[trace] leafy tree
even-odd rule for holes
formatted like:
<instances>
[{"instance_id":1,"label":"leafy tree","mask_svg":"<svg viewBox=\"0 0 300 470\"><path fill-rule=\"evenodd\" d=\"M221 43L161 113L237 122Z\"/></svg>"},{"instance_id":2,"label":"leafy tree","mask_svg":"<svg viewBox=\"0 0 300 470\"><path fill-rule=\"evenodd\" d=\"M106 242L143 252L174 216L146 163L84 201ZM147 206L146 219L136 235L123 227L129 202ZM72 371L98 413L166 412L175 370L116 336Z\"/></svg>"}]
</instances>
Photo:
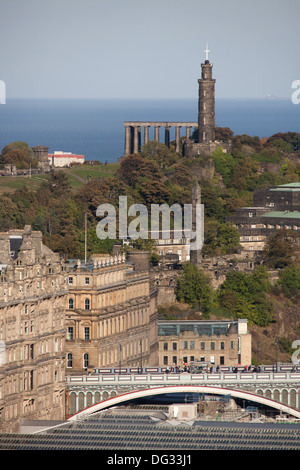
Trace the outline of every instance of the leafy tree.
<instances>
[{"instance_id":1,"label":"leafy tree","mask_svg":"<svg viewBox=\"0 0 300 470\"><path fill-rule=\"evenodd\" d=\"M70 194L71 189L70 182L68 177L63 171L59 170L60 171L51 171L46 180L42 185L40 190L41 192L45 191L47 196L49 194L54 198L60 198L65 197Z\"/></svg>"},{"instance_id":2,"label":"leafy tree","mask_svg":"<svg viewBox=\"0 0 300 470\"><path fill-rule=\"evenodd\" d=\"M1 163L6 163L15 164L18 169L25 168L29 168L31 163L32 168L37 167L37 162L34 158L33 150L29 147L27 143L20 141L10 143L3 148L0 160Z\"/></svg>"},{"instance_id":3,"label":"leafy tree","mask_svg":"<svg viewBox=\"0 0 300 470\"><path fill-rule=\"evenodd\" d=\"M202 312L204 316L208 316L213 306L214 300L214 295L210 277L205 272L189 262L183 263L183 273L177 280L177 285L175 290L178 301L187 303L194 308L199 308Z\"/></svg>"},{"instance_id":4,"label":"leafy tree","mask_svg":"<svg viewBox=\"0 0 300 470\"><path fill-rule=\"evenodd\" d=\"M204 245L202 250L204 255L213 256L223 255L228 254L237 253L239 248L240 248L239 239L240 238L238 230L230 223L223 223L216 221L212 220L208 220L204 225Z\"/></svg>"},{"instance_id":5,"label":"leafy tree","mask_svg":"<svg viewBox=\"0 0 300 470\"><path fill-rule=\"evenodd\" d=\"M279 273L279 278L277 283L281 288L284 293L289 296L292 295L298 295L300 292L300 266L295 264L290 264L283 269Z\"/></svg>"},{"instance_id":6,"label":"leafy tree","mask_svg":"<svg viewBox=\"0 0 300 470\"><path fill-rule=\"evenodd\" d=\"M296 235L292 232L288 230L283 229L275 231L275 233L269 236L265 244L265 247L262 253L265 261L266 266L273 269L283 268L293 263L293 258L295 254L295 249L293 241Z\"/></svg>"},{"instance_id":7,"label":"leafy tree","mask_svg":"<svg viewBox=\"0 0 300 470\"><path fill-rule=\"evenodd\" d=\"M145 145L141 152L141 157L151 160L156 162L160 168L167 168L177 162L179 157L176 152L172 148L168 148L165 144L153 141L151 141Z\"/></svg>"},{"instance_id":8,"label":"leafy tree","mask_svg":"<svg viewBox=\"0 0 300 470\"><path fill-rule=\"evenodd\" d=\"M230 154L224 153L221 147L218 147L213 153L212 155L215 166L216 171L222 176L223 180L226 185L230 182L236 162L234 158Z\"/></svg>"},{"instance_id":9,"label":"leafy tree","mask_svg":"<svg viewBox=\"0 0 300 470\"><path fill-rule=\"evenodd\" d=\"M161 178L162 174L157 163L155 162L134 154L126 157L122 160L119 168L116 173L116 176L120 177L125 183L134 188L138 182L139 178L143 178L150 179L157 181Z\"/></svg>"},{"instance_id":10,"label":"leafy tree","mask_svg":"<svg viewBox=\"0 0 300 470\"><path fill-rule=\"evenodd\" d=\"M238 318L247 318L250 322L264 327L273 321L273 306L266 296L267 292L271 291L271 285L267 269L263 266L259 266L253 273L249 274L237 271L232 271L227 274L226 279L219 289L218 294L218 299L220 306L232 316Z\"/></svg>"}]
</instances>

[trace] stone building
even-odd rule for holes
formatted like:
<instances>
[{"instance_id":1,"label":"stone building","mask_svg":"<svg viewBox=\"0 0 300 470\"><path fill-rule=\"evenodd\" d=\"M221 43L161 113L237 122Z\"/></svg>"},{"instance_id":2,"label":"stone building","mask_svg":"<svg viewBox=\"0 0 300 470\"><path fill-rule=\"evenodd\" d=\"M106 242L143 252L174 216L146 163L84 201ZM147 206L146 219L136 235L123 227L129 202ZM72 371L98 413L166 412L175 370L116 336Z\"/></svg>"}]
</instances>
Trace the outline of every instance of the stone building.
<instances>
[{"instance_id":1,"label":"stone building","mask_svg":"<svg viewBox=\"0 0 300 470\"><path fill-rule=\"evenodd\" d=\"M38 169L44 172L50 170L50 165L48 155L48 147L40 145L33 147L32 149L34 153L34 157L38 162Z\"/></svg>"},{"instance_id":2,"label":"stone building","mask_svg":"<svg viewBox=\"0 0 300 470\"><path fill-rule=\"evenodd\" d=\"M189 366L194 362L206 364L212 366L229 365L227 366L247 365L251 365L251 335L248 331L247 326L247 320L238 320L231 322L230 320L218 321L158 321L158 328L159 350L159 365L172 367L177 366L182 367L185 365Z\"/></svg>"},{"instance_id":3,"label":"stone building","mask_svg":"<svg viewBox=\"0 0 300 470\"><path fill-rule=\"evenodd\" d=\"M157 365L157 299L155 290L150 290L149 277L149 253L137 252L131 252L127 263L124 255L94 255L87 264L78 262L68 273L68 292L66 319L66 368L68 375L82 373L98 367L139 366L142 360L144 365Z\"/></svg>"},{"instance_id":4,"label":"stone building","mask_svg":"<svg viewBox=\"0 0 300 470\"><path fill-rule=\"evenodd\" d=\"M64 347L65 337L64 320L67 295L64 270L58 255L54 253L42 243L42 233L33 231L27 225L24 230L11 230L5 233L0 233L0 340L3 348L0 365L0 431L5 432L18 432L19 420L24 419L48 419L59 420L65 418L65 354Z\"/></svg>"},{"instance_id":5,"label":"stone building","mask_svg":"<svg viewBox=\"0 0 300 470\"><path fill-rule=\"evenodd\" d=\"M244 252L259 252L263 250L267 238L277 230L282 229L290 230L296 232L300 231L300 183L291 183L272 187L262 190L255 190L253 198L254 207L246 207L238 208L233 216L227 217L227 221L235 225L240 234L240 244Z\"/></svg>"}]
</instances>

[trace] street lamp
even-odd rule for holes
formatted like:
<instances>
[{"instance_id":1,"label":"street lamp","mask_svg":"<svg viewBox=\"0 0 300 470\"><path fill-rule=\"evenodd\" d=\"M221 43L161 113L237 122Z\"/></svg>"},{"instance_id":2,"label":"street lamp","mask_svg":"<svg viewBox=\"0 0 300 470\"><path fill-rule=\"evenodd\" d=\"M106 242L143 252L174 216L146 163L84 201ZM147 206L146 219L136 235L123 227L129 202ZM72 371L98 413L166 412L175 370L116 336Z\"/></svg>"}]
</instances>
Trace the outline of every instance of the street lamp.
<instances>
[{"instance_id":1,"label":"street lamp","mask_svg":"<svg viewBox=\"0 0 300 470\"><path fill-rule=\"evenodd\" d=\"M141 359L141 375L142 373L142 338L140 341L140 345Z\"/></svg>"},{"instance_id":2,"label":"street lamp","mask_svg":"<svg viewBox=\"0 0 300 470\"><path fill-rule=\"evenodd\" d=\"M121 374L121 359L122 347L120 343L119 348L119 374Z\"/></svg>"},{"instance_id":3,"label":"street lamp","mask_svg":"<svg viewBox=\"0 0 300 470\"><path fill-rule=\"evenodd\" d=\"M257 370L259 366L259 356L260 344L258 340L257 347Z\"/></svg>"}]
</instances>

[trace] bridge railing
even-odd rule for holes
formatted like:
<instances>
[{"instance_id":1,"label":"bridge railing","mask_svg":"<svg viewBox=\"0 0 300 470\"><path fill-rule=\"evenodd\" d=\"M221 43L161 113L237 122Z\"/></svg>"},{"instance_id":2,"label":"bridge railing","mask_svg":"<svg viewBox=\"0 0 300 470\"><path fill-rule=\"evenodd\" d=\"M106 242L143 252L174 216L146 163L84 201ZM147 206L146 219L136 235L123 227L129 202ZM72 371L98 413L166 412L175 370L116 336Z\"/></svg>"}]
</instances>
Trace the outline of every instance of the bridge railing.
<instances>
[{"instance_id":1,"label":"bridge railing","mask_svg":"<svg viewBox=\"0 0 300 470\"><path fill-rule=\"evenodd\" d=\"M234 373L230 372L193 374L189 373L157 373L129 374L125 373L117 374L97 374L73 376L66 376L66 384L97 384L101 385L108 384L143 383L148 385L155 384L177 384L190 383L206 384L206 383L223 385L227 383L255 383L255 384L267 382L299 382L300 386L300 372L261 372L257 373L247 372L246 373L240 372Z\"/></svg>"}]
</instances>

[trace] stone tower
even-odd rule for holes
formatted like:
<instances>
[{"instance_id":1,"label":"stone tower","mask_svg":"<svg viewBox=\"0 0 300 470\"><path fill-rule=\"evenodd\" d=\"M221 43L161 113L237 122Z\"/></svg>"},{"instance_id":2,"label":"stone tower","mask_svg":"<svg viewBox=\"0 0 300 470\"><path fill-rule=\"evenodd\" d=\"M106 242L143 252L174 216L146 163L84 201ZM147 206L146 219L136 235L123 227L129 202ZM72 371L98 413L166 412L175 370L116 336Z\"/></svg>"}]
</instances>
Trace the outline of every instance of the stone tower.
<instances>
[{"instance_id":1,"label":"stone tower","mask_svg":"<svg viewBox=\"0 0 300 470\"><path fill-rule=\"evenodd\" d=\"M192 189L192 229L193 233L197 233L197 228L199 229L199 227L197 227L197 220L196 212L197 204L199 208L201 204L201 189L199 184L197 180ZM190 251L190 262L196 266L200 266L202 262L202 249L194 249Z\"/></svg>"},{"instance_id":2,"label":"stone tower","mask_svg":"<svg viewBox=\"0 0 300 470\"><path fill-rule=\"evenodd\" d=\"M208 59L208 49L206 46L206 58L205 62L201 64L202 72L201 77L198 81L199 86L198 113L198 142L201 143L215 142L215 79L212 78L212 65Z\"/></svg>"},{"instance_id":3,"label":"stone tower","mask_svg":"<svg viewBox=\"0 0 300 470\"><path fill-rule=\"evenodd\" d=\"M32 149L34 153L34 157L38 162L38 168L43 171L49 171L50 167L48 155L48 147L40 145L32 148Z\"/></svg>"}]
</instances>

